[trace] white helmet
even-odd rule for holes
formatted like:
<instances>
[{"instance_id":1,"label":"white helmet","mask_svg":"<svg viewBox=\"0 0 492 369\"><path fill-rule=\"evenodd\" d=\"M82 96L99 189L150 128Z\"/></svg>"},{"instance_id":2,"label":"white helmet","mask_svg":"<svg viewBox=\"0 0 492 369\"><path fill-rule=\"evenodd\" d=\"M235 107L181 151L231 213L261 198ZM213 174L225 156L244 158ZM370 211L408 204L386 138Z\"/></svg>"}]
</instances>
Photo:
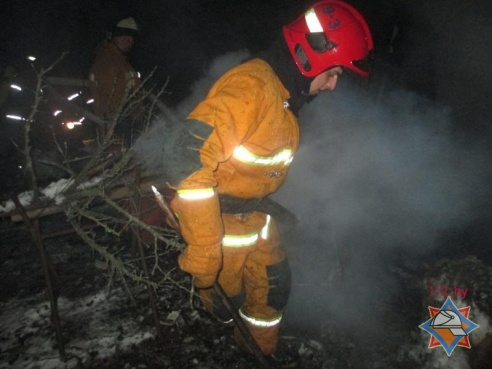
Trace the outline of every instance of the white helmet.
<instances>
[{"instance_id":1,"label":"white helmet","mask_svg":"<svg viewBox=\"0 0 492 369\"><path fill-rule=\"evenodd\" d=\"M127 18L121 19L116 25L110 33L109 37L110 39L117 36L131 36L135 37L139 34L140 30L138 26L138 25L133 17L129 17Z\"/></svg>"}]
</instances>

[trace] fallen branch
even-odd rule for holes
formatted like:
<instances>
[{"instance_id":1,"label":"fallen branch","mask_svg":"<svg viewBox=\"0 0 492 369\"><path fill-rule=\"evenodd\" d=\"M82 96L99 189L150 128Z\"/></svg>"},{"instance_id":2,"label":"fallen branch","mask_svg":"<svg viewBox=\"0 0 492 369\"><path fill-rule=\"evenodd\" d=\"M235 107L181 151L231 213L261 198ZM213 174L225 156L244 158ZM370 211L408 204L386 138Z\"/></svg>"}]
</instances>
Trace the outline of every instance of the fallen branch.
<instances>
[{"instance_id":1,"label":"fallen branch","mask_svg":"<svg viewBox=\"0 0 492 369\"><path fill-rule=\"evenodd\" d=\"M49 199L43 204L41 199L35 208L26 208L26 214L29 219L39 218L63 212L65 211L63 205L50 205L53 201ZM82 191L77 191L70 193L63 194L69 200L80 200L84 198L92 200L95 196L96 198L101 191L100 186L89 189L85 189ZM131 193L128 187L122 185L118 182L121 187L116 187L105 190L104 192L109 199L113 200L117 200L131 197ZM151 186L161 186L158 181L151 179L142 182L139 188L144 193L151 193ZM23 220L22 216L18 213L9 214L12 222L19 222Z\"/></svg>"}]
</instances>

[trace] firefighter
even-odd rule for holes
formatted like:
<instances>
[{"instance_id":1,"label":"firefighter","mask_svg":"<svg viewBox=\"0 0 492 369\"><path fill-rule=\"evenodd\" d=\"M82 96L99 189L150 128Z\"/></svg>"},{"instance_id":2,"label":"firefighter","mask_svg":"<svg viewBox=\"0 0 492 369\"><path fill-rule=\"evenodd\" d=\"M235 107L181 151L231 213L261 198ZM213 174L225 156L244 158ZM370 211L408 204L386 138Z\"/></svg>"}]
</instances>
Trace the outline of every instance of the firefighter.
<instances>
[{"instance_id":1,"label":"firefighter","mask_svg":"<svg viewBox=\"0 0 492 369\"><path fill-rule=\"evenodd\" d=\"M282 185L299 144L299 130L297 116L303 104L320 92L335 89L339 78L345 70L368 79L373 43L369 28L361 14L351 6L339 0L319 1L307 9L299 18L283 27L283 36L267 50L226 72L212 87L205 98L170 135L164 146L166 172L169 184L176 189L176 195L171 204L179 219L182 235L187 245L177 261L181 269L191 274L205 308L223 322L231 318L214 292L213 284L218 283L238 309L240 315L265 356L273 355L277 349L279 325L290 292L290 270L274 217L261 209L262 199L274 192ZM247 349L236 328L235 337L240 347Z\"/></svg>"},{"instance_id":2,"label":"firefighter","mask_svg":"<svg viewBox=\"0 0 492 369\"><path fill-rule=\"evenodd\" d=\"M136 71L130 63L128 58L134 46L137 36L139 33L139 28L134 18L129 17L120 20L107 35L107 39L101 42L96 49L96 55L89 75L90 87L94 100L94 112L104 119L109 121L116 118L124 118L117 115L124 115L123 108L127 102L132 93L139 89L141 82Z\"/></svg>"}]
</instances>

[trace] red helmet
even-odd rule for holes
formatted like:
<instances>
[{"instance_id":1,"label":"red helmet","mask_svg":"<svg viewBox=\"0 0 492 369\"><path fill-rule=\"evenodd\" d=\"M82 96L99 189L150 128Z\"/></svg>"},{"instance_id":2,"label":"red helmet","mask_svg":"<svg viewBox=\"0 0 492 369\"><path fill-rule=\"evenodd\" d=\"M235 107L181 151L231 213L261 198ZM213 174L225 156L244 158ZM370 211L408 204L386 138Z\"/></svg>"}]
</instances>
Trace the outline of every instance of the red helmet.
<instances>
[{"instance_id":1,"label":"red helmet","mask_svg":"<svg viewBox=\"0 0 492 369\"><path fill-rule=\"evenodd\" d=\"M315 3L303 14L293 22L283 27L283 34L292 55L301 73L308 77L314 77L332 67L341 66L355 72L365 78L369 76L372 62L373 42L369 27L361 14L349 4L338 0L328 0Z\"/></svg>"}]
</instances>

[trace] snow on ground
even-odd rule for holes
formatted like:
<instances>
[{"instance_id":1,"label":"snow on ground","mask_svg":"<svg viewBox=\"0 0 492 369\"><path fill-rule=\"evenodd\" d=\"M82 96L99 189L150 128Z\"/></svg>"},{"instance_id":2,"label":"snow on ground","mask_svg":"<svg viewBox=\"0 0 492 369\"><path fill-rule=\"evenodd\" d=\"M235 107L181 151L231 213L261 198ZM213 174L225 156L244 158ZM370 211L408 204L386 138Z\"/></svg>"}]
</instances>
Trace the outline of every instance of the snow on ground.
<instances>
[{"instance_id":1,"label":"snow on ground","mask_svg":"<svg viewBox=\"0 0 492 369\"><path fill-rule=\"evenodd\" d=\"M63 178L51 183L43 189L40 189L40 193L49 199L54 199L57 206L58 205L62 204L65 199L63 192L70 187L74 180L72 179L65 179ZM33 197L33 191L26 191L19 194L18 198L22 206L27 207L32 203ZM95 177L77 186L77 189L84 189L93 187L100 183L103 178L99 177ZM15 205L12 200L8 200L1 204L0 205L0 215L4 213L9 213L15 209Z\"/></svg>"},{"instance_id":2,"label":"snow on ground","mask_svg":"<svg viewBox=\"0 0 492 369\"><path fill-rule=\"evenodd\" d=\"M118 352L124 351L130 347L154 336L152 332L142 330L142 326L138 324L138 319L124 319L118 312L129 303L122 290L115 289L108 298L105 290L79 299L69 299L61 297L57 300L64 338L70 335L70 341L66 343L65 350L68 358L67 362L60 361L54 330L50 322L50 304L44 294L39 294L22 300L12 299L4 303L0 303L0 369L68 369L80 367L78 361L83 364L88 361L97 358L102 361Z\"/></svg>"},{"instance_id":3,"label":"snow on ground","mask_svg":"<svg viewBox=\"0 0 492 369\"><path fill-rule=\"evenodd\" d=\"M26 207L30 205L32 201L33 197L33 191L27 191L18 195L18 198L22 206ZM0 205L0 214L4 213L8 213L14 210L15 209L15 205L12 200L9 200Z\"/></svg>"}]
</instances>

